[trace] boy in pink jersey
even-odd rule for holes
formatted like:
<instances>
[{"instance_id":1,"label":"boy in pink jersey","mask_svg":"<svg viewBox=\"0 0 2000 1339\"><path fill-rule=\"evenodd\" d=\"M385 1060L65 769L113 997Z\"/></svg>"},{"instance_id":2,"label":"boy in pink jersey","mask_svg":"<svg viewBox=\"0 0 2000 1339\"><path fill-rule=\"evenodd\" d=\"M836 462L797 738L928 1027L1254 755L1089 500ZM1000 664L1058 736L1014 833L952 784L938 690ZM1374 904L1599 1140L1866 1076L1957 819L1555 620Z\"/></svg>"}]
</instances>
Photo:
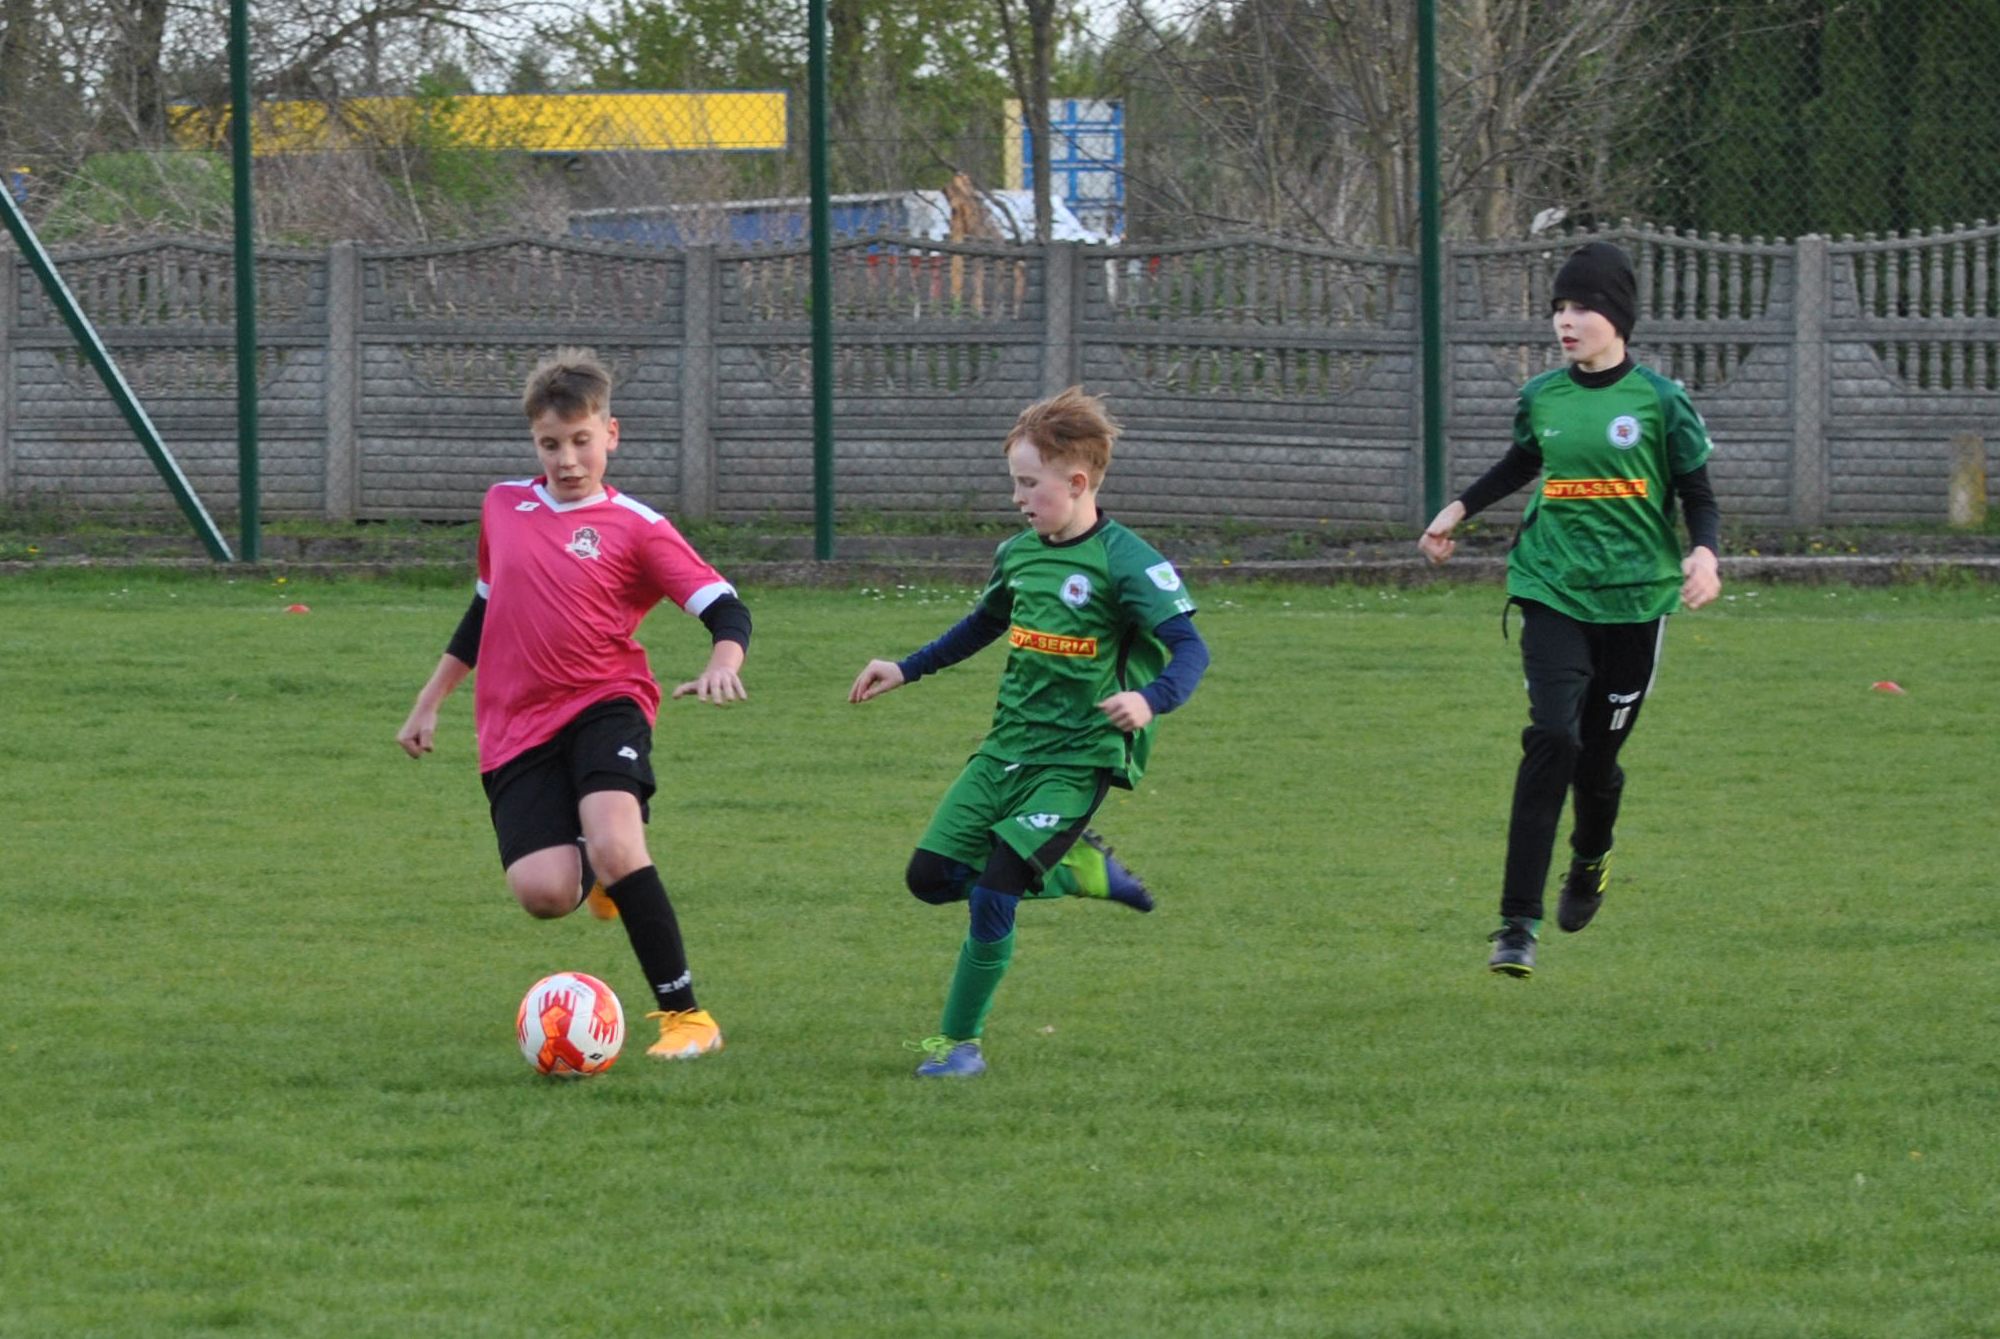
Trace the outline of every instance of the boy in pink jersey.
<instances>
[{"instance_id":1,"label":"boy in pink jersey","mask_svg":"<svg viewBox=\"0 0 2000 1339\"><path fill-rule=\"evenodd\" d=\"M697 1006L677 919L646 846L644 828L656 783L650 765L651 732L662 695L633 632L663 598L704 621L713 642L706 668L672 693L720 705L747 697L739 676L749 640L751 616L733 589L661 514L602 483L620 428L610 413L611 377L589 350L559 349L531 373L522 399L544 474L492 486L482 505L476 596L396 738L413 759L432 750L442 701L478 666L474 708L480 768L510 890L527 913L542 918L564 917L588 899L596 915L621 918L657 1002L661 1037L646 1053L662 1059L691 1058L721 1049L723 1037L711 1013Z\"/></svg>"}]
</instances>

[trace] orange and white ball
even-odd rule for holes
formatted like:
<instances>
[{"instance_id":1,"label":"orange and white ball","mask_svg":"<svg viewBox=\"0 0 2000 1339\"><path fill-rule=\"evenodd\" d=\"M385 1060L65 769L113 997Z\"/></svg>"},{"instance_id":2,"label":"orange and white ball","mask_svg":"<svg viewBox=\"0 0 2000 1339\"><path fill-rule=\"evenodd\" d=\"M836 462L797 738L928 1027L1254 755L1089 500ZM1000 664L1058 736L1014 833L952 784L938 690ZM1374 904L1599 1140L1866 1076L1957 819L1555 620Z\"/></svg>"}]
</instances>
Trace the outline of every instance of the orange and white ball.
<instances>
[{"instance_id":1,"label":"orange and white ball","mask_svg":"<svg viewBox=\"0 0 2000 1339\"><path fill-rule=\"evenodd\" d=\"M560 972L536 981L522 1000L517 1017L517 1034L523 1055L540 1074L578 1079L609 1069L621 1051L625 1033L623 1010L615 994L603 981L582 972Z\"/></svg>"}]
</instances>

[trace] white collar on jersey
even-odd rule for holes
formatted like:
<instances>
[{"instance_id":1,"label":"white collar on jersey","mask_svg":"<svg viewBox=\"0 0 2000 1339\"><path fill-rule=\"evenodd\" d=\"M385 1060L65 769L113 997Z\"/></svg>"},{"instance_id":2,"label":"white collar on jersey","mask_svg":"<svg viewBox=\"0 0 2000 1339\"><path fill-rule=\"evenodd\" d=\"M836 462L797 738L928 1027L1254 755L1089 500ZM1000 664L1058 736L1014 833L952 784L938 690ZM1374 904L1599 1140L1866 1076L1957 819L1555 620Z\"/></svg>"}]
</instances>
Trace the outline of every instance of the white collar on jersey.
<instances>
[{"instance_id":1,"label":"white collar on jersey","mask_svg":"<svg viewBox=\"0 0 2000 1339\"><path fill-rule=\"evenodd\" d=\"M608 500L609 494L601 489L590 497L567 503L559 501L547 490L544 482L538 480L533 486L533 491L542 502L553 511L559 513L600 504Z\"/></svg>"}]
</instances>

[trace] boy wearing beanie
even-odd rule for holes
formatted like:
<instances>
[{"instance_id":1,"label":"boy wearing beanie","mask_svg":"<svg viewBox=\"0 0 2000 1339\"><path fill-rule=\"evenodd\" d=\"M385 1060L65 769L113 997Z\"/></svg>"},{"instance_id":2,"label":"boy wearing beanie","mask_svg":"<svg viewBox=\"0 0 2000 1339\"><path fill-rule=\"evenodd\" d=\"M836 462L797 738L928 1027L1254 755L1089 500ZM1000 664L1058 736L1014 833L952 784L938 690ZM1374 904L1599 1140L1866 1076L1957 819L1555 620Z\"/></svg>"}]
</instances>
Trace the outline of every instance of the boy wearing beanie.
<instances>
[{"instance_id":1,"label":"boy wearing beanie","mask_svg":"<svg viewBox=\"0 0 2000 1339\"><path fill-rule=\"evenodd\" d=\"M1543 914L1544 888L1565 800L1574 792L1572 859L1559 896L1558 926L1571 933L1587 926L1604 900L1624 775L1616 759L1650 690L1669 612L1680 602L1696 610L1718 595L1718 512L1705 467L1712 448L1704 425L1679 384L1630 358L1627 347L1637 316L1637 284L1630 261L1618 246L1595 240L1572 253L1555 277L1552 324L1568 365L1530 380L1519 393L1512 444L1502 459L1431 521L1417 543L1433 564L1452 557L1456 525L1540 476L1543 483L1528 502L1508 565L1508 603L1522 608L1521 649L1531 714L1515 784L1497 930L1488 967L1519 979L1532 975ZM1684 512L1691 545L1684 558L1675 521L1676 500Z\"/></svg>"}]
</instances>

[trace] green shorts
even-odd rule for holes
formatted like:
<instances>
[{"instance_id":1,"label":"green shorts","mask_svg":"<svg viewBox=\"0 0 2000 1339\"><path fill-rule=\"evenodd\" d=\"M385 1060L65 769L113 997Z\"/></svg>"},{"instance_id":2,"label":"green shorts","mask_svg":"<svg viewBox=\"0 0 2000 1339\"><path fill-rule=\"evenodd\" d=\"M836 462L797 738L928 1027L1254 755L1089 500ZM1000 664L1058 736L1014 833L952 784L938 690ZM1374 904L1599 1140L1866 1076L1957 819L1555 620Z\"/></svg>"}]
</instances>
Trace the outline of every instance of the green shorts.
<instances>
[{"instance_id":1,"label":"green shorts","mask_svg":"<svg viewBox=\"0 0 2000 1339\"><path fill-rule=\"evenodd\" d=\"M995 841L1005 844L1022 857L1037 874L1046 874L1073 844L1109 791L1109 770L1090 766L1008 763L983 755L974 755L947 791L917 844L919 848L940 854L977 870L985 866Z\"/></svg>"}]
</instances>

